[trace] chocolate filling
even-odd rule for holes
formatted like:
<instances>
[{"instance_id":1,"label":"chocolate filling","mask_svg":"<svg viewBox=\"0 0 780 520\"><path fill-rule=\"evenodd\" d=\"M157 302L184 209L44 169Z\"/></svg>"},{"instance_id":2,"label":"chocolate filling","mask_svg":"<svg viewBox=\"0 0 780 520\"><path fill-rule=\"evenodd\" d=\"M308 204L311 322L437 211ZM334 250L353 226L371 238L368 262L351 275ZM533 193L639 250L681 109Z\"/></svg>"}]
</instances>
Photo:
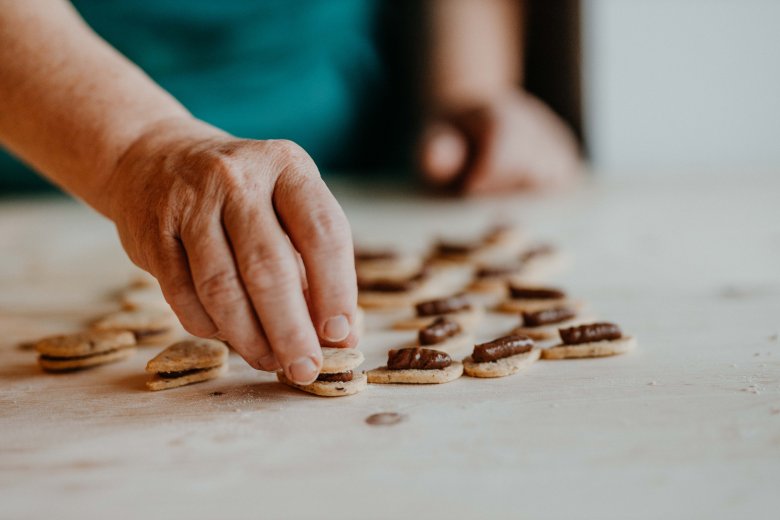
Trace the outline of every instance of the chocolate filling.
<instances>
[{"instance_id":1,"label":"chocolate filling","mask_svg":"<svg viewBox=\"0 0 780 520\"><path fill-rule=\"evenodd\" d=\"M362 280L358 279L358 287L360 291L383 292L405 292L413 290L419 286L428 276L428 271L425 269L408 278L396 280L385 280L381 279L375 280Z\"/></svg>"},{"instance_id":2,"label":"chocolate filling","mask_svg":"<svg viewBox=\"0 0 780 520\"><path fill-rule=\"evenodd\" d=\"M169 330L166 328L160 328L156 329L152 329L136 330L132 331L136 339L139 340L150 337L165 333Z\"/></svg>"},{"instance_id":3,"label":"chocolate filling","mask_svg":"<svg viewBox=\"0 0 780 520\"><path fill-rule=\"evenodd\" d=\"M493 278L511 275L520 272L521 268L518 266L506 265L508 266L484 266L478 269L475 274L475 277L479 279Z\"/></svg>"},{"instance_id":4,"label":"chocolate filling","mask_svg":"<svg viewBox=\"0 0 780 520\"><path fill-rule=\"evenodd\" d=\"M486 343L475 345L472 355L472 359L478 363L488 362L528 352L532 350L534 343L532 339L523 335L509 335Z\"/></svg>"},{"instance_id":5,"label":"chocolate filling","mask_svg":"<svg viewBox=\"0 0 780 520\"><path fill-rule=\"evenodd\" d=\"M391 370L399 370L410 369L427 370L442 369L448 367L452 364L452 358L446 353L431 349L416 347L389 351L387 367Z\"/></svg>"},{"instance_id":6,"label":"chocolate filling","mask_svg":"<svg viewBox=\"0 0 780 520\"><path fill-rule=\"evenodd\" d=\"M419 303L415 306L416 313L418 317L423 317L434 316L463 310L467 310L471 308L470 302L464 294L458 294L445 298L430 300Z\"/></svg>"},{"instance_id":7,"label":"chocolate filling","mask_svg":"<svg viewBox=\"0 0 780 520\"><path fill-rule=\"evenodd\" d=\"M440 255L463 255L472 253L481 247L482 243L466 243L448 242L440 241L436 247L436 253Z\"/></svg>"},{"instance_id":8,"label":"chocolate filling","mask_svg":"<svg viewBox=\"0 0 780 520\"><path fill-rule=\"evenodd\" d=\"M355 260L359 262L364 261L393 260L397 259L399 256L397 252L392 250L367 250L363 251L355 251Z\"/></svg>"},{"instance_id":9,"label":"chocolate filling","mask_svg":"<svg viewBox=\"0 0 780 520\"><path fill-rule=\"evenodd\" d=\"M602 322L561 329L559 329L559 333L564 345L573 345L599 341L621 339L622 333L618 325L605 322Z\"/></svg>"},{"instance_id":10,"label":"chocolate filling","mask_svg":"<svg viewBox=\"0 0 780 520\"><path fill-rule=\"evenodd\" d=\"M544 256L552 254L555 250L554 246L547 244L540 244L526 250L521 254L520 259L523 262L527 262L535 258L540 256Z\"/></svg>"},{"instance_id":11,"label":"chocolate filling","mask_svg":"<svg viewBox=\"0 0 780 520\"><path fill-rule=\"evenodd\" d=\"M420 330L418 334L418 340L421 345L430 345L440 343L460 333L462 329L458 323L443 317L439 317L432 323Z\"/></svg>"},{"instance_id":12,"label":"chocolate filling","mask_svg":"<svg viewBox=\"0 0 780 520\"><path fill-rule=\"evenodd\" d=\"M522 312L522 322L524 327L536 327L558 323L574 318L576 315L576 311L569 307L562 306L549 309L545 309L533 312Z\"/></svg>"},{"instance_id":13,"label":"chocolate filling","mask_svg":"<svg viewBox=\"0 0 780 520\"><path fill-rule=\"evenodd\" d=\"M352 381L353 377L353 370L343 372L339 373L332 373L326 374L322 373L317 377L316 381L323 382L347 382Z\"/></svg>"},{"instance_id":14,"label":"chocolate filling","mask_svg":"<svg viewBox=\"0 0 780 520\"><path fill-rule=\"evenodd\" d=\"M561 290L556 288L544 287L515 286L510 284L509 288L510 294L512 299L528 299L539 300L560 299L565 298L566 294Z\"/></svg>"},{"instance_id":15,"label":"chocolate filling","mask_svg":"<svg viewBox=\"0 0 780 520\"><path fill-rule=\"evenodd\" d=\"M212 369L217 367L209 367L205 368L197 368L180 371L166 372L158 372L157 375L162 378L167 379L173 379L182 377Z\"/></svg>"}]
</instances>

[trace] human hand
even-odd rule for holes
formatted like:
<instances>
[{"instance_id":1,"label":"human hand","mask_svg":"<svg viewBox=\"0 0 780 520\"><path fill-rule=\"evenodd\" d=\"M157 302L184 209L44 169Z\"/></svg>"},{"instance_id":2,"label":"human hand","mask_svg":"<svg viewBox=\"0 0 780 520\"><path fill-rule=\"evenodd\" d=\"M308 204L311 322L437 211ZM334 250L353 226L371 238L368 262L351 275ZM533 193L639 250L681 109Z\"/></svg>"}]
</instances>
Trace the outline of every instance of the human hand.
<instances>
[{"instance_id":1,"label":"human hand","mask_svg":"<svg viewBox=\"0 0 780 520\"><path fill-rule=\"evenodd\" d=\"M546 189L562 187L576 178L582 167L575 138L563 122L542 102L529 94L518 91L513 91L499 98L473 107L449 110L441 117L432 118L423 133L419 153L419 167L425 180L434 187L454 187L468 194L485 193L508 189Z\"/></svg>"},{"instance_id":2,"label":"human hand","mask_svg":"<svg viewBox=\"0 0 780 520\"><path fill-rule=\"evenodd\" d=\"M322 364L321 345L351 347L358 341L352 327L356 311L357 292L352 241L348 221L308 154L293 142L277 140L261 141L238 139L193 119L176 119L150 129L123 154L111 176L106 195L110 203L109 217L115 222L121 241L132 262L156 276L166 299L186 329L195 336L225 339L253 368L271 371L281 367L290 379L303 385L316 379Z\"/></svg>"}]
</instances>

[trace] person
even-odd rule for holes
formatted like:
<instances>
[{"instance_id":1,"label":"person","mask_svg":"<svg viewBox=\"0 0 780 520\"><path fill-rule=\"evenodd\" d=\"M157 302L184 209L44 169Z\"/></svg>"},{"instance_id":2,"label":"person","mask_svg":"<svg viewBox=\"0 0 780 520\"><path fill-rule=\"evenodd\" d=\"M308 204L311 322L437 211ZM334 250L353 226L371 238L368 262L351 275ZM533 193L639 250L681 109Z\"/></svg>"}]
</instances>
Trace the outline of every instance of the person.
<instances>
[{"instance_id":1,"label":"person","mask_svg":"<svg viewBox=\"0 0 780 520\"><path fill-rule=\"evenodd\" d=\"M353 327L358 295L349 222L320 175L316 162L337 164L336 156L359 148L361 116L374 114L366 100L382 80L373 22L384 10L377 0L153 0L134 2L95 0L0 0L0 142L28 165L114 222L122 244L132 262L156 276L166 299L187 331L197 336L223 338L256 370L284 370L290 379L303 385L316 379L322 362L320 345L351 347L358 341ZM457 183L465 194L557 185L577 174L577 146L569 130L543 103L521 89L521 2L512 0L430 0L425 4L426 36L416 51L422 58L421 96L424 116L419 140L419 167L429 184L442 187Z\"/></svg>"}]
</instances>

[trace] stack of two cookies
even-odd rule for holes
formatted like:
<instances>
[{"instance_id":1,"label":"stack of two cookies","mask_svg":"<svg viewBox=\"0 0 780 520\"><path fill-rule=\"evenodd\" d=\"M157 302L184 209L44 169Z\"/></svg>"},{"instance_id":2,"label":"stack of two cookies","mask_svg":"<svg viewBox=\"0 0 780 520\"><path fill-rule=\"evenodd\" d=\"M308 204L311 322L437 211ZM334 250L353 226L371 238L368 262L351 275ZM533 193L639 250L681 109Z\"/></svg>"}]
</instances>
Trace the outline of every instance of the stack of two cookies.
<instances>
[{"instance_id":1,"label":"stack of two cookies","mask_svg":"<svg viewBox=\"0 0 780 520\"><path fill-rule=\"evenodd\" d=\"M306 385L301 385L293 382L287 378L283 371L277 372L277 378L282 383L312 394L325 397L335 397L352 395L364 390L367 385L367 376L362 372L355 371L364 361L363 353L355 349L322 347L323 362L319 377L313 382Z\"/></svg>"}]
</instances>

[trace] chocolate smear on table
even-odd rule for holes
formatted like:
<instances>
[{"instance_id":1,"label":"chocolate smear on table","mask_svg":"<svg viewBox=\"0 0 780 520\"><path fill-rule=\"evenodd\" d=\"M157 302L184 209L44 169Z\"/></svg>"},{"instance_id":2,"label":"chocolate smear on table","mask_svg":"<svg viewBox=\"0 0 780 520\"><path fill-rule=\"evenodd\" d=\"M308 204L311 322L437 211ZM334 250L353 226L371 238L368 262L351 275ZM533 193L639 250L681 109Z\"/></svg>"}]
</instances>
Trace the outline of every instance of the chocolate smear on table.
<instances>
[{"instance_id":1,"label":"chocolate smear on table","mask_svg":"<svg viewBox=\"0 0 780 520\"><path fill-rule=\"evenodd\" d=\"M564 345L573 345L599 341L620 339L623 335L618 325L606 322L587 324L569 328L559 329L559 334Z\"/></svg>"},{"instance_id":2,"label":"chocolate smear on table","mask_svg":"<svg viewBox=\"0 0 780 520\"><path fill-rule=\"evenodd\" d=\"M448 367L452 364L452 359L447 353L431 349L417 347L389 350L387 367L391 370L401 370L408 369L427 370L442 369Z\"/></svg>"},{"instance_id":3,"label":"chocolate smear on table","mask_svg":"<svg viewBox=\"0 0 780 520\"><path fill-rule=\"evenodd\" d=\"M416 313L418 317L423 317L434 316L471 309L471 305L469 299L463 294L457 294L444 298L429 300L421 302L415 305Z\"/></svg>"},{"instance_id":4,"label":"chocolate smear on table","mask_svg":"<svg viewBox=\"0 0 780 520\"><path fill-rule=\"evenodd\" d=\"M524 327L536 327L563 322L574 318L577 314L575 309L567 306L561 306L548 309L544 309L532 312L521 311L522 323Z\"/></svg>"},{"instance_id":5,"label":"chocolate smear on table","mask_svg":"<svg viewBox=\"0 0 780 520\"><path fill-rule=\"evenodd\" d=\"M512 334L486 343L475 345L472 355L473 362L481 363L488 362L528 352L532 350L534 343L532 339L524 335Z\"/></svg>"},{"instance_id":6,"label":"chocolate smear on table","mask_svg":"<svg viewBox=\"0 0 780 520\"><path fill-rule=\"evenodd\" d=\"M565 292L559 289L550 287L541 287L523 286L511 284L510 283L509 288L510 295L512 299L523 299L540 300L561 299L566 297Z\"/></svg>"},{"instance_id":7,"label":"chocolate smear on table","mask_svg":"<svg viewBox=\"0 0 780 520\"><path fill-rule=\"evenodd\" d=\"M419 330L418 337L420 345L431 345L443 342L449 338L458 335L462 330L460 324L444 317L438 317L435 321Z\"/></svg>"},{"instance_id":8,"label":"chocolate smear on table","mask_svg":"<svg viewBox=\"0 0 780 520\"><path fill-rule=\"evenodd\" d=\"M398 424L407 419L407 415L393 412L383 412L370 415L364 421L369 425L374 426L390 426Z\"/></svg>"}]
</instances>

